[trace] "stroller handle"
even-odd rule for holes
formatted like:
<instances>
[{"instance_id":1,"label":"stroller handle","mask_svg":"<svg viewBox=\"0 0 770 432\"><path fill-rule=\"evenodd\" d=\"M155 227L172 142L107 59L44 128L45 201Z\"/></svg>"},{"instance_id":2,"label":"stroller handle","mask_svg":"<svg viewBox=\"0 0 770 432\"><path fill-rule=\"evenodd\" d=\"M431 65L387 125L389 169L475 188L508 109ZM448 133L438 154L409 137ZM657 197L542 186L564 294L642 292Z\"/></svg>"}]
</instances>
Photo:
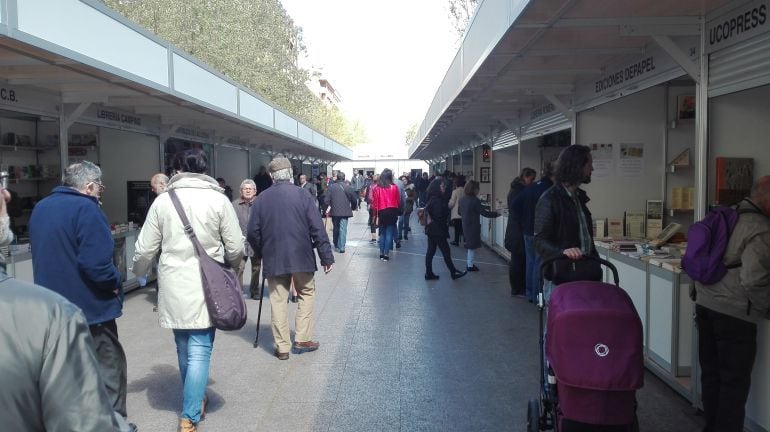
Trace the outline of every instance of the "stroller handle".
<instances>
[{"instance_id":1,"label":"stroller handle","mask_svg":"<svg viewBox=\"0 0 770 432\"><path fill-rule=\"evenodd\" d=\"M596 261L610 269L612 271L616 287L619 286L619 276L617 268L610 262L602 258L588 255L585 255L578 260L592 260ZM541 279L545 281L545 270L547 266L556 261L564 259L569 260L572 258L562 255L547 259L541 263L540 267L540 271Z\"/></svg>"}]
</instances>

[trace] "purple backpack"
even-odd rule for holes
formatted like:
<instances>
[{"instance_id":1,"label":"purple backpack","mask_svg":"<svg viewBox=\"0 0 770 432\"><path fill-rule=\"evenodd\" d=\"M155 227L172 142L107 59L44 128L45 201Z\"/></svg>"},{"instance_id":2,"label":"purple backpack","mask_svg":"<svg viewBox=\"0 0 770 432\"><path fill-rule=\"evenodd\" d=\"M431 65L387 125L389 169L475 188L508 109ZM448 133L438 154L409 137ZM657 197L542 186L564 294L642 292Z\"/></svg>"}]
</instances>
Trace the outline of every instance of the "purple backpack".
<instances>
[{"instance_id":1,"label":"purple backpack","mask_svg":"<svg viewBox=\"0 0 770 432\"><path fill-rule=\"evenodd\" d=\"M723 259L732 232L737 222L739 214L747 211L739 211L734 207L717 207L708 213L704 219L695 223L689 228L687 248L681 263L683 270L694 280L706 285L711 285L721 280L726 274L729 268L740 267L740 263L728 266L724 264Z\"/></svg>"}]
</instances>

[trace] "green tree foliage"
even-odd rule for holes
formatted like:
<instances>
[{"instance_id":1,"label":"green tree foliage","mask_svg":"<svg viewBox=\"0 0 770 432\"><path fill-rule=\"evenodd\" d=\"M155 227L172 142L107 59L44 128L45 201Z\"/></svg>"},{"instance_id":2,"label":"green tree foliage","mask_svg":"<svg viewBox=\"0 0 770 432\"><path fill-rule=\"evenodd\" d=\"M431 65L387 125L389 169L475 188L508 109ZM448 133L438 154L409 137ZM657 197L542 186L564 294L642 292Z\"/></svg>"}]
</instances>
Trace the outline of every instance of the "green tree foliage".
<instances>
[{"instance_id":1,"label":"green tree foliage","mask_svg":"<svg viewBox=\"0 0 770 432\"><path fill-rule=\"evenodd\" d=\"M304 84L310 79L309 72L298 66L298 60L305 52L301 30L288 15L279 0L103 0L106 5L226 75L256 92L279 108L296 117L313 128L346 145L354 145L367 140L360 124L346 119L339 109L326 107Z\"/></svg>"},{"instance_id":2,"label":"green tree foliage","mask_svg":"<svg viewBox=\"0 0 770 432\"><path fill-rule=\"evenodd\" d=\"M449 0L448 8L449 10L449 18L458 35L458 41L463 37L470 19L473 15L477 6L478 6L479 0Z\"/></svg>"}]
</instances>

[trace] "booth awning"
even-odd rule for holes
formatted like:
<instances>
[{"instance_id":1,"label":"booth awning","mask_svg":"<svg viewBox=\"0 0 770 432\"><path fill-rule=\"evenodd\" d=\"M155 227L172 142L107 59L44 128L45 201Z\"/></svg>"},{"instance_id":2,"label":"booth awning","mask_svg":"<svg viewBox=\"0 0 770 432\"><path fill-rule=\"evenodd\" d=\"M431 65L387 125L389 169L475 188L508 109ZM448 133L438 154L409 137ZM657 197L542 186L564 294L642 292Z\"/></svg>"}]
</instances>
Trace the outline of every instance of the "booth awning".
<instances>
[{"instance_id":1,"label":"booth awning","mask_svg":"<svg viewBox=\"0 0 770 432\"><path fill-rule=\"evenodd\" d=\"M4 80L0 94L0 108L27 111L32 114L51 115L24 100L11 100L10 94L33 93L39 102L49 98L63 114L81 114L96 106L108 113L103 116L120 124L127 112L126 128L140 129L131 118L152 117L160 136L195 135L207 138L211 142L261 149L268 153L282 153L309 161L328 162L351 159L353 151L276 108L246 88L236 83L96 1L60 0L18 0L13 8L3 8L0 26L0 80Z\"/></svg>"},{"instance_id":2,"label":"booth awning","mask_svg":"<svg viewBox=\"0 0 770 432\"><path fill-rule=\"evenodd\" d=\"M723 0L656 0L634 1L570 0L487 0L481 3L410 148L410 157L428 160L439 160L475 144L495 144L495 139L505 133L513 133L517 139L526 139L569 127L575 112L684 75L697 79L703 17L730 6Z\"/></svg>"}]
</instances>

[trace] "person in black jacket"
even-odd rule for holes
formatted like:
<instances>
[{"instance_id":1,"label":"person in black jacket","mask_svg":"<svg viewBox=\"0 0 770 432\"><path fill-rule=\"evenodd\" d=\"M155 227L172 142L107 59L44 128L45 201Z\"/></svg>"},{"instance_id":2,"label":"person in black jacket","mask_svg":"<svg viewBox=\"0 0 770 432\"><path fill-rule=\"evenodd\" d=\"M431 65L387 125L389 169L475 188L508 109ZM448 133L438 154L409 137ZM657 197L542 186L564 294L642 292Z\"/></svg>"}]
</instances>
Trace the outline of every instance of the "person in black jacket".
<instances>
[{"instance_id":1,"label":"person in black jacket","mask_svg":"<svg viewBox=\"0 0 770 432\"><path fill-rule=\"evenodd\" d=\"M329 210L329 214L332 218L333 230L333 243L335 251L339 253L345 253L345 249L348 219L353 216L353 209L358 209L358 196L349 185L345 184L345 174L341 171L337 173L337 180L328 186L327 193L324 195L325 205Z\"/></svg>"},{"instance_id":2,"label":"person in black jacket","mask_svg":"<svg viewBox=\"0 0 770 432\"><path fill-rule=\"evenodd\" d=\"M428 199L425 209L428 219L425 230L428 240L428 247L425 260L426 269L425 280L435 280L440 278L432 271L432 261L437 248L440 249L445 263L451 274L452 279L457 279L465 275L467 272L460 272L454 265L451 258L451 252L447 239L449 235L448 223L450 212L444 197L445 189L445 181L440 177L436 177L429 185L426 191Z\"/></svg>"},{"instance_id":3,"label":"person in black jacket","mask_svg":"<svg viewBox=\"0 0 770 432\"><path fill-rule=\"evenodd\" d=\"M563 255L575 261L586 255L598 256L593 242L592 231L592 217L586 205L589 200L585 191L579 188L580 185L590 183L593 169L591 152L589 147L581 145L571 145L561 152L556 163L555 184L544 193L537 202L535 213L534 232L536 253L541 262L551 258Z\"/></svg>"},{"instance_id":4,"label":"person in black jacket","mask_svg":"<svg viewBox=\"0 0 770 432\"><path fill-rule=\"evenodd\" d=\"M509 216L505 231L504 246L512 254L509 263L509 282L511 289L511 296L521 296L525 294L525 287L526 259L524 244L524 239L518 215L510 213L513 206L513 202L517 195L534 182L536 175L536 171L528 166L522 169L520 176L516 177L511 183L506 202L509 210Z\"/></svg>"}]
</instances>

